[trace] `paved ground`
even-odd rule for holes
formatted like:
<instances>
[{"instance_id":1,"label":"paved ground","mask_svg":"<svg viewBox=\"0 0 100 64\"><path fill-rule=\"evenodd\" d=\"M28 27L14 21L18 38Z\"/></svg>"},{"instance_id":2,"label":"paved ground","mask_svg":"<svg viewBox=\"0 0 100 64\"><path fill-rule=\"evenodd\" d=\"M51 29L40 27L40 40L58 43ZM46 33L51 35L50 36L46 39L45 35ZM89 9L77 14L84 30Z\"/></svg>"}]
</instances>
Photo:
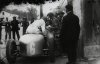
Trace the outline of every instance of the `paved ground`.
<instances>
[{"instance_id":1,"label":"paved ground","mask_svg":"<svg viewBox=\"0 0 100 64\"><path fill-rule=\"evenodd\" d=\"M53 63L50 62L48 58L49 57L33 57L31 58L18 58L16 62L16 64L66 64L67 61L68 63L68 59L64 57L57 57L55 62ZM88 62L81 61L76 64L88 64Z\"/></svg>"},{"instance_id":2,"label":"paved ground","mask_svg":"<svg viewBox=\"0 0 100 64\"><path fill-rule=\"evenodd\" d=\"M56 61L53 63L50 62L48 58L49 57L34 57L30 58L21 58L17 59L17 60L16 64L65 64L67 62L67 58L56 58Z\"/></svg>"}]
</instances>

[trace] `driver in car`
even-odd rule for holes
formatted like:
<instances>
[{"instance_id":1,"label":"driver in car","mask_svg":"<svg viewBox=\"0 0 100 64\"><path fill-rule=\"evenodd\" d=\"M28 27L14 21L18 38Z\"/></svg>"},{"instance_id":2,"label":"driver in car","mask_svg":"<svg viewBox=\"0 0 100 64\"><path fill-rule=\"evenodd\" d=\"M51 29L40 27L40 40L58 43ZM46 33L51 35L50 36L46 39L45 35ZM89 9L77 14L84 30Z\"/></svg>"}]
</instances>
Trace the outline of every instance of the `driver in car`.
<instances>
[{"instance_id":1,"label":"driver in car","mask_svg":"<svg viewBox=\"0 0 100 64\"><path fill-rule=\"evenodd\" d=\"M31 24L29 25L26 31L26 33L33 34L41 34L45 35L46 33L45 25L45 21L42 19L38 19L40 20L36 20Z\"/></svg>"},{"instance_id":2,"label":"driver in car","mask_svg":"<svg viewBox=\"0 0 100 64\"><path fill-rule=\"evenodd\" d=\"M26 35L27 33L32 34L41 34L45 36L43 37L46 37L47 42L50 52L49 51L50 57L51 60L52 58L51 62L54 62L54 34L52 30L52 23L54 15L53 13L49 13L48 15L47 13L47 17L43 17L42 19L36 20L31 24L29 25L26 31Z\"/></svg>"}]
</instances>

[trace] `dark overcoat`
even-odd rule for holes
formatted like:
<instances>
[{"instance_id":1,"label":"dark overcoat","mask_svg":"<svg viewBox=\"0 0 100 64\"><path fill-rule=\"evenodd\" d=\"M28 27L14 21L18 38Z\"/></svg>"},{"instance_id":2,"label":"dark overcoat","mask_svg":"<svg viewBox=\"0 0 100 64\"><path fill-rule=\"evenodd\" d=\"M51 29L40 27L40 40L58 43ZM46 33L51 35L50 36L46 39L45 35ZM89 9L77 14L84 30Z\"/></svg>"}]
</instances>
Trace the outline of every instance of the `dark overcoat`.
<instances>
[{"instance_id":1,"label":"dark overcoat","mask_svg":"<svg viewBox=\"0 0 100 64\"><path fill-rule=\"evenodd\" d=\"M62 23L61 34L60 32L61 36L61 43L67 47L72 47L73 45L77 45L76 40L77 42L79 38L80 30L79 20L78 16L77 16L71 12L69 13L63 17Z\"/></svg>"}]
</instances>

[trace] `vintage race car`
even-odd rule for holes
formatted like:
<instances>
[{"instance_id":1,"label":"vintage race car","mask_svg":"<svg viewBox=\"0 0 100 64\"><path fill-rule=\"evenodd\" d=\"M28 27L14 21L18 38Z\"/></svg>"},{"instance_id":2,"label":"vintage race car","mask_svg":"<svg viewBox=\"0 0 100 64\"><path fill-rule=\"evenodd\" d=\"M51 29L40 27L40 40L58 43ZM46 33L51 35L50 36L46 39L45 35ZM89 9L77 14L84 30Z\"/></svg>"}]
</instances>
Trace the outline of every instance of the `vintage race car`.
<instances>
[{"instance_id":1,"label":"vintage race car","mask_svg":"<svg viewBox=\"0 0 100 64\"><path fill-rule=\"evenodd\" d=\"M50 51L50 46L47 44L46 37L42 36L44 35L38 34L26 34L21 37L20 38L18 42L17 42L14 40L9 40L7 43L6 49L6 53L7 59L10 64L14 64L16 60L16 58L20 56L23 57L27 57L42 56L49 56L50 57L50 61L54 62L55 58L55 54L53 53L48 53L53 51Z\"/></svg>"}]
</instances>

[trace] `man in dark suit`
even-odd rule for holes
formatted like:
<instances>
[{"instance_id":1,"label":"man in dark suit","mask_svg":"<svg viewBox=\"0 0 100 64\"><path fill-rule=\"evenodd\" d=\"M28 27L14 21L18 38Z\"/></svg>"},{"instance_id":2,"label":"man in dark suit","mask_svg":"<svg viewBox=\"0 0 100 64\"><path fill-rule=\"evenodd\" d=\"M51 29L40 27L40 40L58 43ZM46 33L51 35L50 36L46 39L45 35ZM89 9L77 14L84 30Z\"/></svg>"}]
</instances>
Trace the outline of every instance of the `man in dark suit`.
<instances>
[{"instance_id":1,"label":"man in dark suit","mask_svg":"<svg viewBox=\"0 0 100 64\"><path fill-rule=\"evenodd\" d=\"M60 32L61 36L61 42L63 53L67 53L68 57L68 63L66 64L75 64L76 63L77 55L76 57L77 54L76 53L78 42L80 30L79 19L76 15L73 14L73 9L72 5L68 4L66 7L66 11L67 15L64 16L62 22L61 34Z\"/></svg>"},{"instance_id":2,"label":"man in dark suit","mask_svg":"<svg viewBox=\"0 0 100 64\"><path fill-rule=\"evenodd\" d=\"M11 22L12 31L13 35L13 39L15 40L15 32L17 35L18 41L20 37L19 32L20 29L18 19L17 21L16 17L13 17L13 20Z\"/></svg>"},{"instance_id":3,"label":"man in dark suit","mask_svg":"<svg viewBox=\"0 0 100 64\"><path fill-rule=\"evenodd\" d=\"M23 30L23 36L26 32L26 30L29 24L26 17L24 17L22 22Z\"/></svg>"},{"instance_id":4,"label":"man in dark suit","mask_svg":"<svg viewBox=\"0 0 100 64\"><path fill-rule=\"evenodd\" d=\"M8 35L10 40L11 38L11 24L8 19L8 17L6 18L5 29L5 40L7 40L7 37Z\"/></svg>"},{"instance_id":5,"label":"man in dark suit","mask_svg":"<svg viewBox=\"0 0 100 64\"><path fill-rule=\"evenodd\" d=\"M4 18L0 18L0 41L2 38L2 26L3 22L2 24Z\"/></svg>"}]
</instances>

